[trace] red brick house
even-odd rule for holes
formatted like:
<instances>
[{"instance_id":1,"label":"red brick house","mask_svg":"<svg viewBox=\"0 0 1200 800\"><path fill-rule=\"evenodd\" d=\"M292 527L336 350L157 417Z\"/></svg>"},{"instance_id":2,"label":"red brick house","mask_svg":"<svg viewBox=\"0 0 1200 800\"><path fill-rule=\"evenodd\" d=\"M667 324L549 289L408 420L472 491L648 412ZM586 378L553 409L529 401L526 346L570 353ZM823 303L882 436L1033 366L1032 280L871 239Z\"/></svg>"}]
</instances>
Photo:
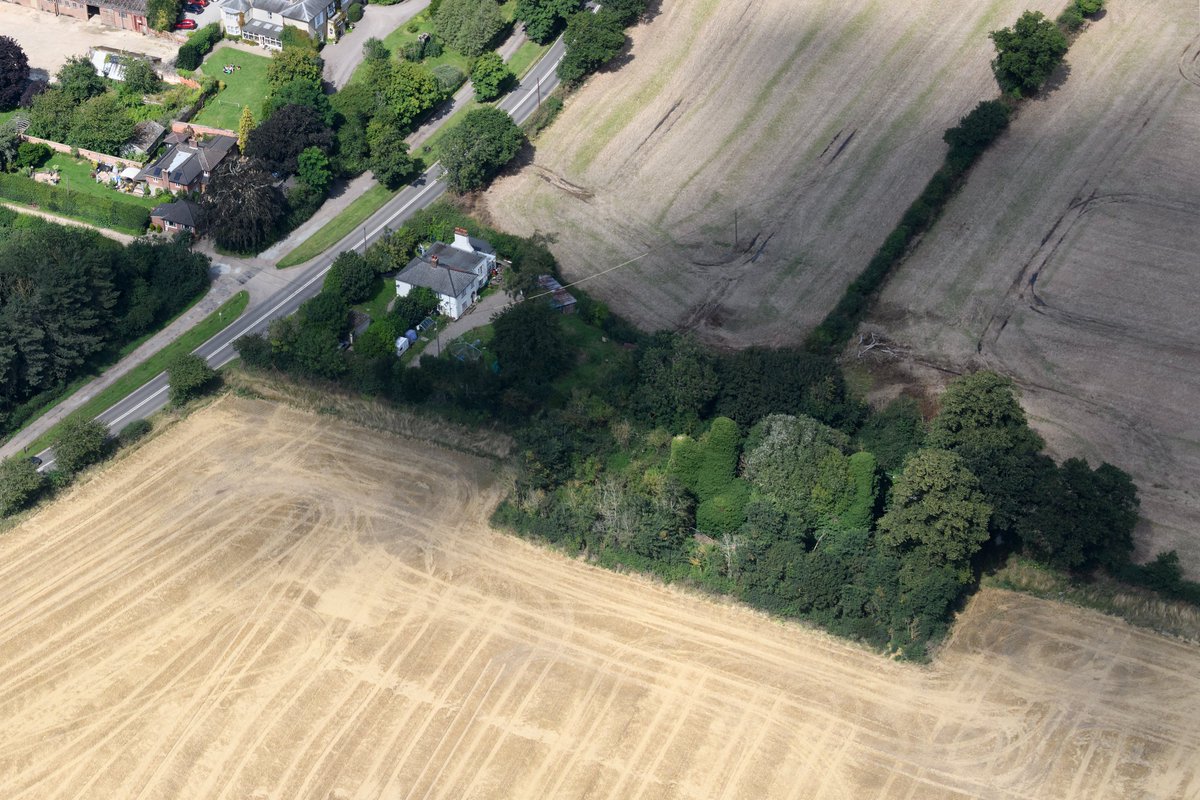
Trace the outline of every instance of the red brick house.
<instances>
[{"instance_id":1,"label":"red brick house","mask_svg":"<svg viewBox=\"0 0 1200 800\"><path fill-rule=\"evenodd\" d=\"M146 182L153 194L163 191L178 193L203 192L212 171L230 152L236 145L236 138L220 134L201 141L186 132L170 135L165 141L169 145L163 155L142 169L136 178Z\"/></svg>"},{"instance_id":2,"label":"red brick house","mask_svg":"<svg viewBox=\"0 0 1200 800\"><path fill-rule=\"evenodd\" d=\"M149 30L146 15L146 0L93 0L89 2L80 2L76 0L4 0L58 15L64 15L84 20L99 16L103 23L113 27L144 33Z\"/></svg>"}]
</instances>

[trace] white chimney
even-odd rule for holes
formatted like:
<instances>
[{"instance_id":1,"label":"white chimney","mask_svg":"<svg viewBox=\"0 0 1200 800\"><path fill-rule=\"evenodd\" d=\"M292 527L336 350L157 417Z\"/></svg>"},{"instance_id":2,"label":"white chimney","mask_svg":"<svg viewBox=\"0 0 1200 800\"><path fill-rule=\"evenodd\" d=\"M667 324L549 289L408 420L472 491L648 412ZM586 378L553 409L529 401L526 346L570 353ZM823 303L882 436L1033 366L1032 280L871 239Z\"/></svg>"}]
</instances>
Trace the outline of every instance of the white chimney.
<instances>
[{"instance_id":1,"label":"white chimney","mask_svg":"<svg viewBox=\"0 0 1200 800\"><path fill-rule=\"evenodd\" d=\"M470 253L476 252L470 242L466 229L462 228L454 228L454 240L451 246L457 249Z\"/></svg>"}]
</instances>

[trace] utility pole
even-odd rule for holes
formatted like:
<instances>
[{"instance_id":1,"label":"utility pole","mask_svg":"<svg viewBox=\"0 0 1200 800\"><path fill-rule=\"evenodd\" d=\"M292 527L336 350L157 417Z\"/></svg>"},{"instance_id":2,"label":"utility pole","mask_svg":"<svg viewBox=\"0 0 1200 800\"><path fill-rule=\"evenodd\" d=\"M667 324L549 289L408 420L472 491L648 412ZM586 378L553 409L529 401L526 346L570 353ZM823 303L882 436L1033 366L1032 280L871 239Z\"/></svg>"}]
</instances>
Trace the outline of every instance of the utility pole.
<instances>
[{"instance_id":1,"label":"utility pole","mask_svg":"<svg viewBox=\"0 0 1200 800\"><path fill-rule=\"evenodd\" d=\"M735 209L734 214L734 243L733 248L736 253L738 246L738 241L739 237L738 232L738 211L739 210Z\"/></svg>"},{"instance_id":2,"label":"utility pole","mask_svg":"<svg viewBox=\"0 0 1200 800\"><path fill-rule=\"evenodd\" d=\"M537 94L537 104L539 107L541 103L540 84L541 78L539 74L536 82Z\"/></svg>"}]
</instances>

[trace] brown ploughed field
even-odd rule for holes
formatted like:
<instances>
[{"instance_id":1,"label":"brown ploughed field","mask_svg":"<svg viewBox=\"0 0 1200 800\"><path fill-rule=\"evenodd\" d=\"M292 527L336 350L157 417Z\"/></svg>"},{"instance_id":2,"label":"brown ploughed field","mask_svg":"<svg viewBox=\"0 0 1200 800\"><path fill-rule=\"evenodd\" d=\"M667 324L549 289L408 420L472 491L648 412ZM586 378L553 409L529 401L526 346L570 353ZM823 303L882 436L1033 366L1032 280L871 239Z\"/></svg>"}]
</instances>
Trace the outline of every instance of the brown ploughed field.
<instances>
[{"instance_id":1,"label":"brown ploughed field","mask_svg":"<svg viewBox=\"0 0 1200 800\"><path fill-rule=\"evenodd\" d=\"M488 529L486 519L500 492L492 463L348 425L331 417L229 396L156 437L0 539L0 795L7 800L69 798L802 798L1193 798L1200 794L1200 650L1094 613L992 589L974 597L932 667L899 664L841 641L737 607L586 565Z\"/></svg>"},{"instance_id":2,"label":"brown ploughed field","mask_svg":"<svg viewBox=\"0 0 1200 800\"><path fill-rule=\"evenodd\" d=\"M484 196L495 223L516 233L547 233L567 279L582 279L650 251L643 259L584 284L598 297L645 329L681 327L698 331L706 340L730 346L796 343L826 315L940 165L945 153L942 133L978 102L997 93L988 64L993 52L988 31L1011 24L1026 7L1057 13L1063 0L911 0L900 3L846 0L664 0L654 19L631 30L630 57L613 70L591 77L537 142L532 165L496 183Z\"/></svg>"},{"instance_id":3,"label":"brown ploughed field","mask_svg":"<svg viewBox=\"0 0 1200 800\"><path fill-rule=\"evenodd\" d=\"M1069 76L1045 97L1025 105L1007 134L986 154L938 224L888 284L868 329L883 331L923 361L956 371L985 366L1014 376L1024 389L1024 404L1057 455L1106 460L1130 472L1138 482L1146 524L1137 539L1141 558L1174 547L1192 578L1200 575L1200 313L1200 25L1193 0L1112 0L1104 17L1083 32L1068 54Z\"/></svg>"}]
</instances>

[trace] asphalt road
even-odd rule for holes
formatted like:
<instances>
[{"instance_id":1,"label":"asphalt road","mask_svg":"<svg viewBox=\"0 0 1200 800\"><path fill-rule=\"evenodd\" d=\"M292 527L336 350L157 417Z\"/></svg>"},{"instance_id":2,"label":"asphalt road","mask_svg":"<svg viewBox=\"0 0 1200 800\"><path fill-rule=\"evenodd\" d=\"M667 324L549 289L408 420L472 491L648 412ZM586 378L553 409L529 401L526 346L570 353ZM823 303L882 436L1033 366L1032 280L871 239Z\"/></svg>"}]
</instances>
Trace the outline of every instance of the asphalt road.
<instances>
[{"instance_id":1,"label":"asphalt road","mask_svg":"<svg viewBox=\"0 0 1200 800\"><path fill-rule=\"evenodd\" d=\"M232 343L246 334L265 332L271 321L294 313L302 303L320 292L324 277L337 254L349 250L362 251L392 229L398 228L412 213L431 204L446 191L440 166L435 164L413 184L400 191L382 208L357 229L302 269L300 275L283 290L250 308L235 322L193 351L206 359L212 368L220 368L237 357ZM560 38L521 81L498 105L520 123L524 122L559 82L555 71L566 49ZM96 417L116 433L131 422L146 417L165 406L168 400L168 382L165 371ZM47 449L36 455L43 460L40 470L45 471L54 467L53 451Z\"/></svg>"}]
</instances>

